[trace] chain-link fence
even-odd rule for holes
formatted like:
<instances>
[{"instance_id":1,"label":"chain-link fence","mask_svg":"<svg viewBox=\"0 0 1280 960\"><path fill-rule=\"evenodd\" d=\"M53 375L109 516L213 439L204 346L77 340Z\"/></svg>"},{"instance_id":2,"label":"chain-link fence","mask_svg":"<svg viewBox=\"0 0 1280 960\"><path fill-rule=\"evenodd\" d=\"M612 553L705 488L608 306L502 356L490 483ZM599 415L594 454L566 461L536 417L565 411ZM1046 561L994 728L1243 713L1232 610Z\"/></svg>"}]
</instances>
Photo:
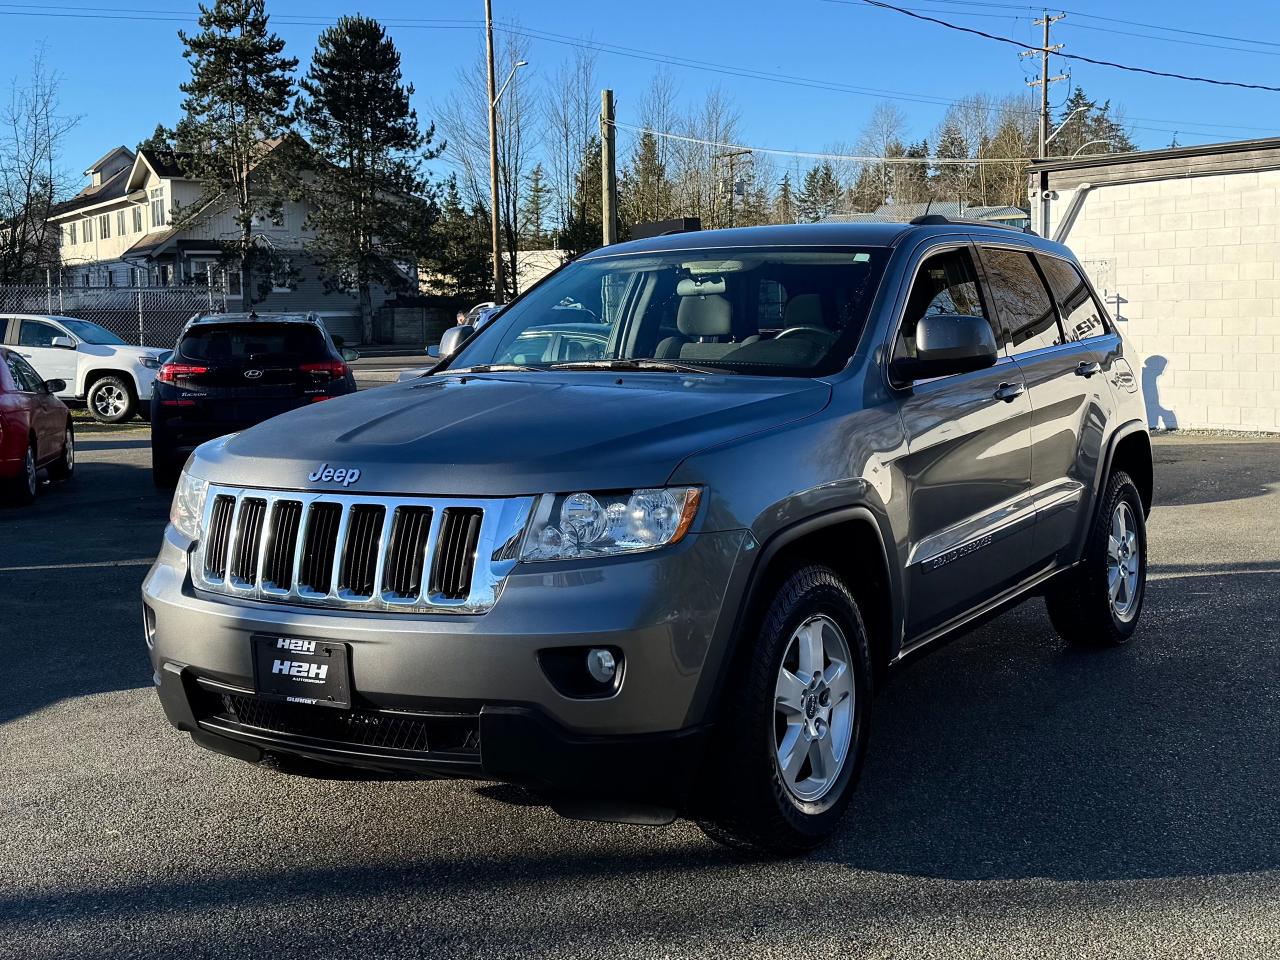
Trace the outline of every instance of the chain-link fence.
<instances>
[{"instance_id":1,"label":"chain-link fence","mask_svg":"<svg viewBox=\"0 0 1280 960\"><path fill-rule=\"evenodd\" d=\"M0 321L7 314L43 314L73 317L98 323L128 342L145 346L172 347L183 324L194 315L226 310L226 298L222 292L204 287L66 287L35 285L0 285Z\"/></svg>"}]
</instances>

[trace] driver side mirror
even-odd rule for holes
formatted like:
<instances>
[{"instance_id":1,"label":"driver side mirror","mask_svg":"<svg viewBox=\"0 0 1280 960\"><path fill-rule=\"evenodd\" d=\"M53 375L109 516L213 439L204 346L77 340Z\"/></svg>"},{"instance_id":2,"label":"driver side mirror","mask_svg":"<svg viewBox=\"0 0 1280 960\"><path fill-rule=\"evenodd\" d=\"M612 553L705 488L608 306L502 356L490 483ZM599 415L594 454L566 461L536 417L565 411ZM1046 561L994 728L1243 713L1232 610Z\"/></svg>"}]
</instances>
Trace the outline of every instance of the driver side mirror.
<instances>
[{"instance_id":1,"label":"driver side mirror","mask_svg":"<svg viewBox=\"0 0 1280 960\"><path fill-rule=\"evenodd\" d=\"M990 324L985 318L965 315L931 314L920 319L915 331L916 357L895 359L890 366L890 374L895 383L907 385L918 380L964 373L992 366L997 360L997 346Z\"/></svg>"},{"instance_id":2,"label":"driver side mirror","mask_svg":"<svg viewBox=\"0 0 1280 960\"><path fill-rule=\"evenodd\" d=\"M359 359L361 355L357 349L343 347L339 350L343 360L347 362L353 362Z\"/></svg>"},{"instance_id":3,"label":"driver side mirror","mask_svg":"<svg viewBox=\"0 0 1280 960\"><path fill-rule=\"evenodd\" d=\"M69 336L61 335L52 338L50 345L54 348L75 350L76 346L75 340Z\"/></svg>"},{"instance_id":4,"label":"driver side mirror","mask_svg":"<svg viewBox=\"0 0 1280 960\"><path fill-rule=\"evenodd\" d=\"M455 354L462 344L475 332L475 328L468 324L463 324L452 327L445 331L441 338L438 348L438 355L446 358Z\"/></svg>"},{"instance_id":5,"label":"driver side mirror","mask_svg":"<svg viewBox=\"0 0 1280 960\"><path fill-rule=\"evenodd\" d=\"M44 381L44 387L47 392L51 394L55 394L63 392L68 388L65 380L56 378Z\"/></svg>"},{"instance_id":6,"label":"driver side mirror","mask_svg":"<svg viewBox=\"0 0 1280 960\"><path fill-rule=\"evenodd\" d=\"M439 344L428 345L426 352L429 358L439 359L441 355Z\"/></svg>"}]
</instances>

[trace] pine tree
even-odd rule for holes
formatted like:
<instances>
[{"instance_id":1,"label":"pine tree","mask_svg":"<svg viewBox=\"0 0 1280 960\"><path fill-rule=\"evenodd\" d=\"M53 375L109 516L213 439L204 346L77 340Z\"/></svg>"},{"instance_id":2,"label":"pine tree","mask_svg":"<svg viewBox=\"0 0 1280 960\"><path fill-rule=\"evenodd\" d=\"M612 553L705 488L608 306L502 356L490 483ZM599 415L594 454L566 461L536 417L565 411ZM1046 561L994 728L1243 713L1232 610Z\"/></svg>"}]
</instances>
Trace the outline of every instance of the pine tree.
<instances>
[{"instance_id":1,"label":"pine tree","mask_svg":"<svg viewBox=\"0 0 1280 960\"><path fill-rule=\"evenodd\" d=\"M668 177L666 167L662 159L658 138L646 131L636 141L631 161L625 171L625 189L619 188L624 198L622 218L627 225L662 220L671 215L673 202L673 186Z\"/></svg>"},{"instance_id":2,"label":"pine tree","mask_svg":"<svg viewBox=\"0 0 1280 960\"><path fill-rule=\"evenodd\" d=\"M449 293L460 297L483 298L491 293L491 275L492 267L488 212L482 208L467 209L461 198L456 175L452 175L444 185L441 195L439 216L432 229L433 241L426 262L436 275L439 284Z\"/></svg>"},{"instance_id":3,"label":"pine tree","mask_svg":"<svg viewBox=\"0 0 1280 960\"><path fill-rule=\"evenodd\" d=\"M246 307L254 301L254 273L262 273L262 293L270 284L270 249L254 231L260 221L280 222L289 187L284 175L289 163L281 146L290 124L290 102L294 94L292 75L298 60L283 56L284 40L270 32L263 0L214 0L212 7L200 4L199 32L193 35L178 31L192 70L191 79L179 87L186 97L173 139L192 148L180 158L185 173L203 185L202 196L183 210L176 211L171 222L175 230L189 227L214 214L228 209L237 232L233 238L218 241L227 260L238 261Z\"/></svg>"},{"instance_id":4,"label":"pine tree","mask_svg":"<svg viewBox=\"0 0 1280 960\"><path fill-rule=\"evenodd\" d=\"M1067 157L1084 150L1093 153L1126 152L1137 149L1123 123L1113 114L1110 100L1099 103L1087 96L1081 87L1076 86L1059 112L1055 125L1062 128L1050 144L1050 154Z\"/></svg>"},{"instance_id":5,"label":"pine tree","mask_svg":"<svg viewBox=\"0 0 1280 960\"><path fill-rule=\"evenodd\" d=\"M797 214L795 197L789 173L785 173L780 183L774 202L773 215L774 222L787 224L796 222Z\"/></svg>"},{"instance_id":6,"label":"pine tree","mask_svg":"<svg viewBox=\"0 0 1280 960\"><path fill-rule=\"evenodd\" d=\"M360 308L364 343L374 341L371 287L375 282L392 289L404 287L407 277L397 263L416 263L428 249L430 226L437 214L430 183L421 166L440 152L431 148L435 127L422 131L410 102L414 87L403 83L398 50L379 22L358 15L341 17L335 25L322 32L307 75L302 81L297 113L318 159L302 181L303 194L310 199L308 223L317 237L308 247L323 267L327 288L356 290Z\"/></svg>"},{"instance_id":7,"label":"pine tree","mask_svg":"<svg viewBox=\"0 0 1280 960\"><path fill-rule=\"evenodd\" d=\"M931 184L931 196L938 201L963 203L969 199L968 190L973 174L973 165L960 163L940 163L936 167ZM969 148L957 123L949 120L939 128L936 155L939 160L969 160Z\"/></svg>"},{"instance_id":8,"label":"pine tree","mask_svg":"<svg viewBox=\"0 0 1280 960\"><path fill-rule=\"evenodd\" d=\"M801 189L795 199L800 221L817 222L839 210L843 199L843 193L833 166L830 162L824 160L807 170Z\"/></svg>"},{"instance_id":9,"label":"pine tree","mask_svg":"<svg viewBox=\"0 0 1280 960\"><path fill-rule=\"evenodd\" d=\"M549 214L552 200L552 190L547 180L542 163L538 163L533 168L526 180L521 216L523 233L533 244L535 248L541 247L546 237L546 221Z\"/></svg>"},{"instance_id":10,"label":"pine tree","mask_svg":"<svg viewBox=\"0 0 1280 960\"><path fill-rule=\"evenodd\" d=\"M603 232L602 218L601 143L598 136L592 136L589 140L575 179L575 187L570 206L569 219L559 237L559 246L575 256L600 246Z\"/></svg>"}]
</instances>

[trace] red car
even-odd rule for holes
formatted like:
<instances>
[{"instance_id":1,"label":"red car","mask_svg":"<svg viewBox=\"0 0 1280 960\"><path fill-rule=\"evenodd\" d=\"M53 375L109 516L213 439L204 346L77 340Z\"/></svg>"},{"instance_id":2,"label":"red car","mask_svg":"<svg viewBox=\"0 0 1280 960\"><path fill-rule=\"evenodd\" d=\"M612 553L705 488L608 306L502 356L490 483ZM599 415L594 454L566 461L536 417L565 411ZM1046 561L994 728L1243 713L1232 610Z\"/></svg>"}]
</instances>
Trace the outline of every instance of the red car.
<instances>
[{"instance_id":1,"label":"red car","mask_svg":"<svg viewBox=\"0 0 1280 960\"><path fill-rule=\"evenodd\" d=\"M65 480L71 478L74 468L74 435L69 409L53 394L66 388L62 380L46 381L18 354L0 347L0 498L10 502L29 503L35 496L39 487L38 470L45 468L51 480Z\"/></svg>"}]
</instances>

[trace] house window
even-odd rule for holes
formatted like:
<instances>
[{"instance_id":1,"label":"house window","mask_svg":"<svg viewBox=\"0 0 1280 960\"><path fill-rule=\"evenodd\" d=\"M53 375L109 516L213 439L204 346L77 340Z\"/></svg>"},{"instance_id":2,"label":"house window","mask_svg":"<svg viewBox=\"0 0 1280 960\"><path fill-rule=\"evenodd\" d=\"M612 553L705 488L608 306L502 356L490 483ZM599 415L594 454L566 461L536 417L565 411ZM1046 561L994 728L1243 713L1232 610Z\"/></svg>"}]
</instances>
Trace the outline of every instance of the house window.
<instances>
[{"instance_id":1,"label":"house window","mask_svg":"<svg viewBox=\"0 0 1280 960\"><path fill-rule=\"evenodd\" d=\"M143 210L140 205L134 207L132 211L132 232L137 233L143 231Z\"/></svg>"},{"instance_id":2,"label":"house window","mask_svg":"<svg viewBox=\"0 0 1280 960\"><path fill-rule=\"evenodd\" d=\"M154 188L150 190L151 222L152 228L165 226L166 216L163 188Z\"/></svg>"},{"instance_id":3,"label":"house window","mask_svg":"<svg viewBox=\"0 0 1280 960\"><path fill-rule=\"evenodd\" d=\"M91 243L93 239L92 219L85 219L82 223L82 239L84 243Z\"/></svg>"},{"instance_id":4,"label":"house window","mask_svg":"<svg viewBox=\"0 0 1280 960\"><path fill-rule=\"evenodd\" d=\"M77 223L73 222L68 225L68 243L71 245L75 245L79 242L77 238L78 234Z\"/></svg>"},{"instance_id":5,"label":"house window","mask_svg":"<svg viewBox=\"0 0 1280 960\"><path fill-rule=\"evenodd\" d=\"M117 235L122 237L126 235L126 211L122 209L116 213L116 229Z\"/></svg>"},{"instance_id":6,"label":"house window","mask_svg":"<svg viewBox=\"0 0 1280 960\"><path fill-rule=\"evenodd\" d=\"M98 216L99 237L104 240L110 238L111 234L111 219L109 213Z\"/></svg>"},{"instance_id":7,"label":"house window","mask_svg":"<svg viewBox=\"0 0 1280 960\"><path fill-rule=\"evenodd\" d=\"M273 292L280 293L292 293L297 285L292 271L291 259L282 257L274 268L272 275Z\"/></svg>"}]
</instances>

